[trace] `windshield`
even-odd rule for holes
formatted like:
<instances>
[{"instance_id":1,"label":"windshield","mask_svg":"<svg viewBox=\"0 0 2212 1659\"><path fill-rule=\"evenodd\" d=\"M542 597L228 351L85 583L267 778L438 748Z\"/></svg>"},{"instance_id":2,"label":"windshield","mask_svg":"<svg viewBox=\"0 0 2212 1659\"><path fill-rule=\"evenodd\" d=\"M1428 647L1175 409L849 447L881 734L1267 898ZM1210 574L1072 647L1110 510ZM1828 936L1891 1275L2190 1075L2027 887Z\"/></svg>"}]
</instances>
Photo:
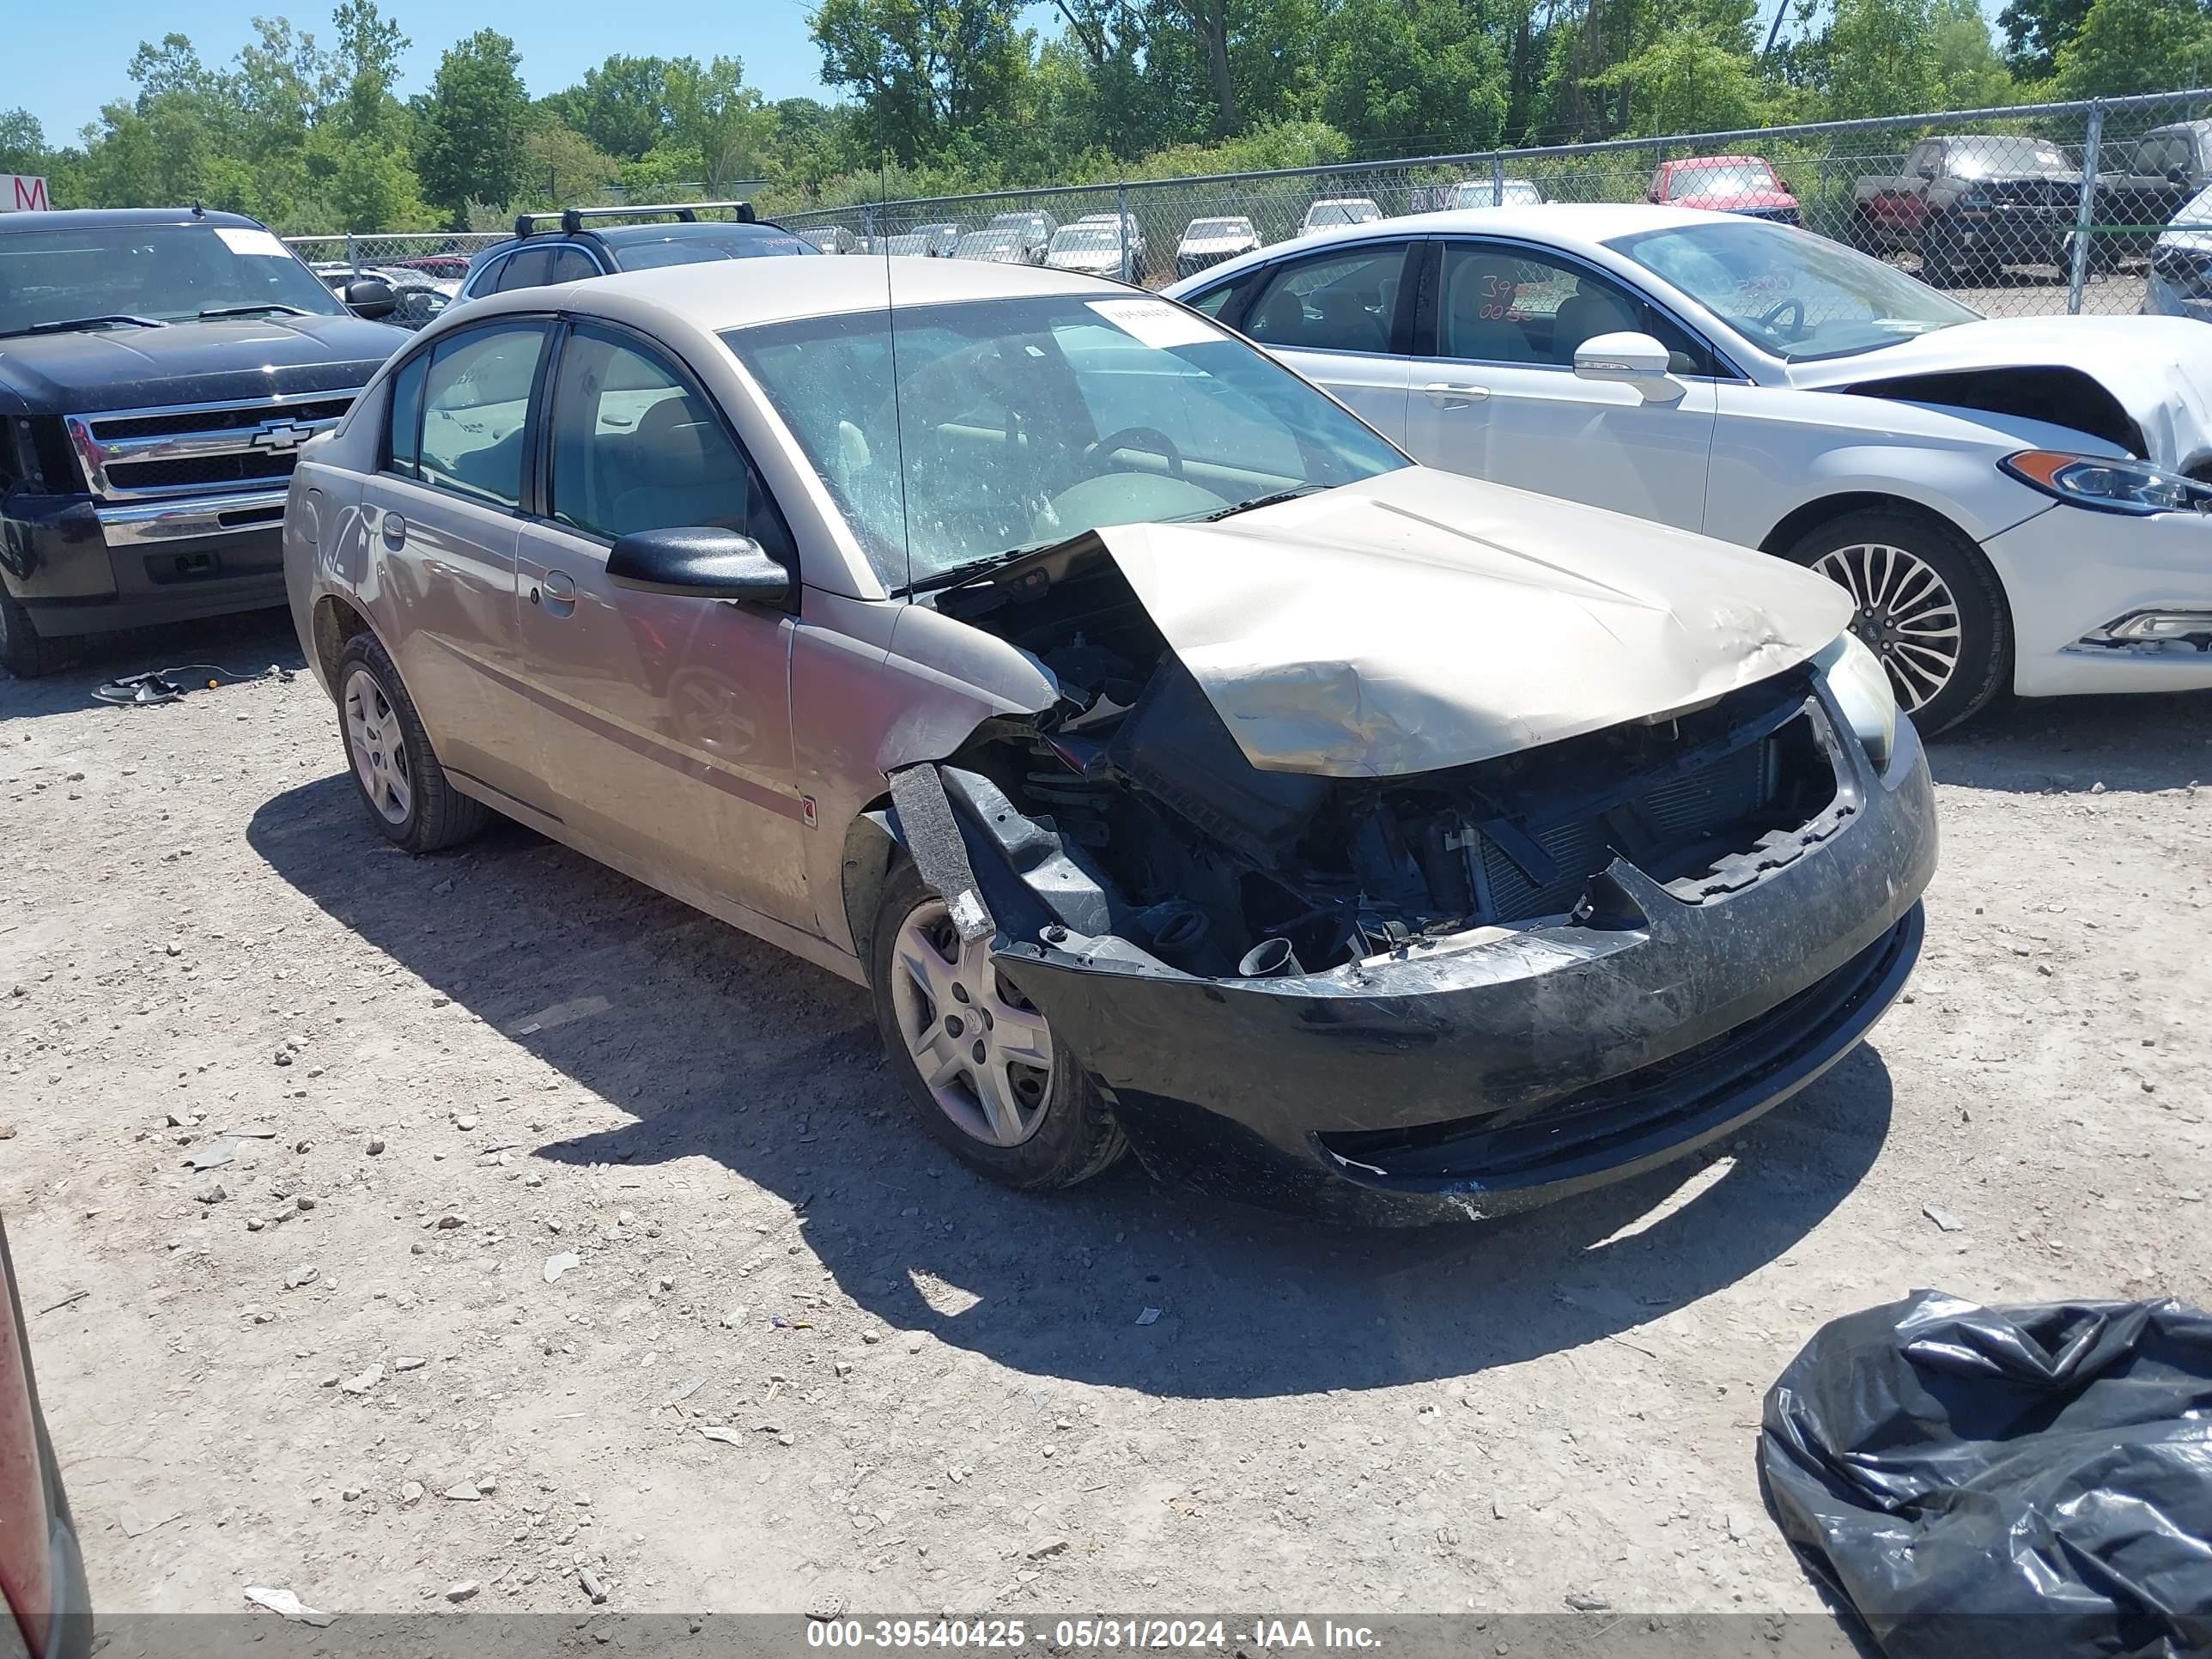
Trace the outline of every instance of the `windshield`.
<instances>
[{"instance_id":1,"label":"windshield","mask_svg":"<svg viewBox=\"0 0 2212 1659\"><path fill-rule=\"evenodd\" d=\"M1984 137L1955 142L1947 150L1948 172L1955 177L1977 178L2032 172L2074 172L2074 166L2060 150L2048 142L2017 137Z\"/></svg>"},{"instance_id":2,"label":"windshield","mask_svg":"<svg viewBox=\"0 0 2212 1659\"><path fill-rule=\"evenodd\" d=\"M1121 244L1120 232L1109 222L1106 225L1087 224L1064 228L1054 234L1048 246L1048 252L1055 253L1077 251L1118 250Z\"/></svg>"},{"instance_id":3,"label":"windshield","mask_svg":"<svg viewBox=\"0 0 2212 1659\"><path fill-rule=\"evenodd\" d=\"M884 310L737 329L722 337L754 375L839 507L885 586L899 590L955 568L1109 524L1192 518L1285 489L1350 483L1408 465L1403 455L1322 392L1205 319L1165 301L1068 295L899 308L893 335Z\"/></svg>"},{"instance_id":4,"label":"windshield","mask_svg":"<svg viewBox=\"0 0 2212 1659\"><path fill-rule=\"evenodd\" d=\"M1698 196L1773 192L1780 187L1770 167L1763 161L1693 164L1675 168L1670 173L1669 197L1673 199Z\"/></svg>"},{"instance_id":5,"label":"windshield","mask_svg":"<svg viewBox=\"0 0 2212 1659\"><path fill-rule=\"evenodd\" d=\"M110 223L72 228L0 229L0 335L82 319L122 317L167 323L196 319L205 313L264 306L330 316L345 314L345 307L274 234L260 228L210 225L141 226Z\"/></svg>"},{"instance_id":6,"label":"windshield","mask_svg":"<svg viewBox=\"0 0 2212 1659\"><path fill-rule=\"evenodd\" d=\"M1694 299L1765 351L1794 362L1869 351L1929 331L1977 319L1979 314L1887 264L1808 232L1753 219L1651 231L1609 241L1607 245Z\"/></svg>"},{"instance_id":7,"label":"windshield","mask_svg":"<svg viewBox=\"0 0 2212 1659\"><path fill-rule=\"evenodd\" d=\"M710 234L692 234L660 240L611 246L609 249L620 270L628 271L723 259L786 255L817 255L822 251L805 238L773 228L743 228L733 227Z\"/></svg>"},{"instance_id":8,"label":"windshield","mask_svg":"<svg viewBox=\"0 0 2212 1659\"><path fill-rule=\"evenodd\" d=\"M1194 240L1254 236L1254 231L1249 221L1243 218L1219 218L1193 221L1185 232L1186 240Z\"/></svg>"},{"instance_id":9,"label":"windshield","mask_svg":"<svg viewBox=\"0 0 2212 1659\"><path fill-rule=\"evenodd\" d=\"M955 249L957 258L987 258L994 253L1018 250L1023 244L1020 232L1002 230L986 230L970 233L960 238Z\"/></svg>"},{"instance_id":10,"label":"windshield","mask_svg":"<svg viewBox=\"0 0 2212 1659\"><path fill-rule=\"evenodd\" d=\"M1306 222L1310 227L1365 222L1381 218L1380 211L1372 203L1363 201L1316 203L1309 214Z\"/></svg>"}]
</instances>

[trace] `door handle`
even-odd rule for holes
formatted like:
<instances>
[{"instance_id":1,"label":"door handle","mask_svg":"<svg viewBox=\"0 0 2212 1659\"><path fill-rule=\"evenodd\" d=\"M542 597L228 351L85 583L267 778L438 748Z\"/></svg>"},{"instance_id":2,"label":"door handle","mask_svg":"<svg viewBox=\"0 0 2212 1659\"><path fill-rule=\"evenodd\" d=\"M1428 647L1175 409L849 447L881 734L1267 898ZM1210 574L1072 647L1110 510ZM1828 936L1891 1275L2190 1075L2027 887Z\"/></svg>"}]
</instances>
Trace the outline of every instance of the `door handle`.
<instances>
[{"instance_id":1,"label":"door handle","mask_svg":"<svg viewBox=\"0 0 2212 1659\"><path fill-rule=\"evenodd\" d=\"M1422 390L1433 404L1443 409L1462 408L1486 398L1490 395L1488 388L1479 385L1437 381L1429 383Z\"/></svg>"},{"instance_id":2,"label":"door handle","mask_svg":"<svg viewBox=\"0 0 2212 1659\"><path fill-rule=\"evenodd\" d=\"M552 616L561 617L573 616L575 607L575 584L574 579L565 573L549 569L529 590L529 600L534 605L541 603L541 588L544 608Z\"/></svg>"},{"instance_id":3,"label":"door handle","mask_svg":"<svg viewBox=\"0 0 2212 1659\"><path fill-rule=\"evenodd\" d=\"M382 538L388 548L398 549L404 545L407 532L407 523L402 515L395 512L386 511L381 516L380 527Z\"/></svg>"}]
</instances>

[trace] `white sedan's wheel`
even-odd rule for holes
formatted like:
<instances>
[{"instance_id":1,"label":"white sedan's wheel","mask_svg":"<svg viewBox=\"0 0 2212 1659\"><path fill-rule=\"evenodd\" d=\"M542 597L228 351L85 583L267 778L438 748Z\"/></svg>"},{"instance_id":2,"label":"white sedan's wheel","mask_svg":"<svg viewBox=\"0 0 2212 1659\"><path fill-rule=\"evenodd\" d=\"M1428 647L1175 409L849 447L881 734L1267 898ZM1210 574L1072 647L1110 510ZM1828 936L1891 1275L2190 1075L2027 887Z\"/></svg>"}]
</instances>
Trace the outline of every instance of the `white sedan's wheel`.
<instances>
[{"instance_id":1,"label":"white sedan's wheel","mask_svg":"<svg viewBox=\"0 0 2212 1659\"><path fill-rule=\"evenodd\" d=\"M1910 714L1916 714L1949 687L1959 669L1963 646L1959 604L1950 587L1933 567L1905 549L1881 543L1861 543L1832 549L1811 567L1848 591L1856 607L1850 627L1881 659L1900 704Z\"/></svg>"},{"instance_id":2,"label":"white sedan's wheel","mask_svg":"<svg viewBox=\"0 0 2212 1659\"><path fill-rule=\"evenodd\" d=\"M1045 1019L1003 984L989 958L988 938L962 943L942 900L932 897L915 907L900 927L893 950L894 976L890 988L900 1030L921 1081L938 1107L964 1133L989 1146L1018 1146L1036 1132L1043 1113L1054 1069L1053 1043Z\"/></svg>"},{"instance_id":3,"label":"white sedan's wheel","mask_svg":"<svg viewBox=\"0 0 2212 1659\"><path fill-rule=\"evenodd\" d=\"M348 750L358 781L369 805L390 824L404 825L412 810L413 786L404 729L390 696L365 666L356 665L347 676L340 699Z\"/></svg>"},{"instance_id":4,"label":"white sedan's wheel","mask_svg":"<svg viewBox=\"0 0 2212 1659\"><path fill-rule=\"evenodd\" d=\"M1923 735L1937 733L1972 716L2011 683L2014 655L2009 609L2002 587L1982 552L1961 531L1929 514L1901 505L1856 509L1812 527L1782 551L1785 557L1832 580L1851 601L1850 628L1881 660L1899 704Z\"/></svg>"}]
</instances>

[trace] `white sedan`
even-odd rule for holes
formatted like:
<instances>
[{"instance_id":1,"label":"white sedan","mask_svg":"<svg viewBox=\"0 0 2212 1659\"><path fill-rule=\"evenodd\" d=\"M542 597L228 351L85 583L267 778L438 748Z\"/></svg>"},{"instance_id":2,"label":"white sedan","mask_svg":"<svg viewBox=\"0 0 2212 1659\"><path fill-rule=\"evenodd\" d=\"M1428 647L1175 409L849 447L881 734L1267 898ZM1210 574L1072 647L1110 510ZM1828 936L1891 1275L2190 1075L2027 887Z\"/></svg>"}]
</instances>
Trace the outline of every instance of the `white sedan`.
<instances>
[{"instance_id":1,"label":"white sedan","mask_svg":"<svg viewBox=\"0 0 2212 1659\"><path fill-rule=\"evenodd\" d=\"M1857 632L1881 655L1900 698L1926 731L1954 725L2006 687L2021 696L2212 688L2212 337L2178 318L1988 319L1883 263L1801 230L1726 215L1654 206L1553 204L1389 219L1309 236L1222 264L1165 290L1274 351L1426 464L1623 511L1768 551L1825 572L1852 593Z\"/></svg>"}]
</instances>

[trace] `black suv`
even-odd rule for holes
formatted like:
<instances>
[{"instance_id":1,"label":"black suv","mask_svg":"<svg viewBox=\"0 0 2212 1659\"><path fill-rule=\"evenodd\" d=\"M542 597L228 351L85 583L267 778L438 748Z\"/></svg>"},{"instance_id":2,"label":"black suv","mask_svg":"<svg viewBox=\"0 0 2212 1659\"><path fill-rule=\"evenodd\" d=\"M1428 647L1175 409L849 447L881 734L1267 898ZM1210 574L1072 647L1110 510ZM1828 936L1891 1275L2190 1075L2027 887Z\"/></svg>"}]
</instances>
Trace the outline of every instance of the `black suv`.
<instances>
[{"instance_id":1,"label":"black suv","mask_svg":"<svg viewBox=\"0 0 2212 1659\"><path fill-rule=\"evenodd\" d=\"M757 219L748 202L714 202L677 205L566 210L559 213L518 215L514 239L493 245L474 257L459 293L461 301L489 294L679 264L775 255L820 255L822 249L778 224ZM670 218L672 222L586 227L587 220L611 218ZM701 210L730 210L730 220L701 220Z\"/></svg>"},{"instance_id":2,"label":"black suv","mask_svg":"<svg viewBox=\"0 0 2212 1659\"><path fill-rule=\"evenodd\" d=\"M46 211L0 216L0 664L26 678L64 666L76 639L90 634L284 604L280 527L289 480L301 444L337 424L373 371L410 335L370 319L390 314L396 301L387 283L368 279L335 294L258 222L234 214L180 209Z\"/></svg>"}]
</instances>

